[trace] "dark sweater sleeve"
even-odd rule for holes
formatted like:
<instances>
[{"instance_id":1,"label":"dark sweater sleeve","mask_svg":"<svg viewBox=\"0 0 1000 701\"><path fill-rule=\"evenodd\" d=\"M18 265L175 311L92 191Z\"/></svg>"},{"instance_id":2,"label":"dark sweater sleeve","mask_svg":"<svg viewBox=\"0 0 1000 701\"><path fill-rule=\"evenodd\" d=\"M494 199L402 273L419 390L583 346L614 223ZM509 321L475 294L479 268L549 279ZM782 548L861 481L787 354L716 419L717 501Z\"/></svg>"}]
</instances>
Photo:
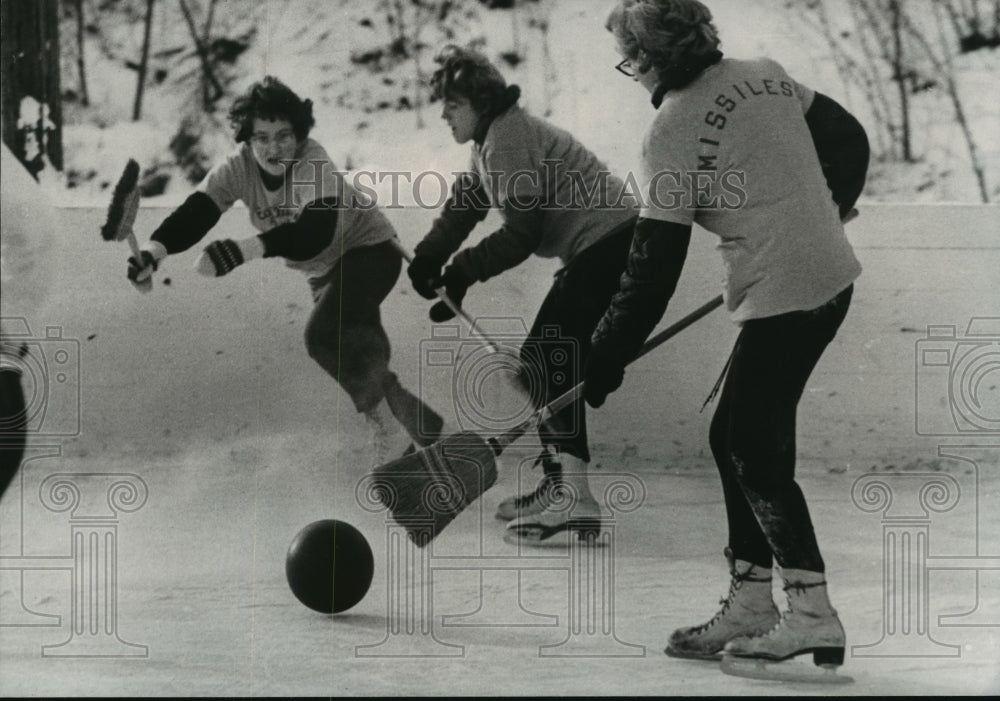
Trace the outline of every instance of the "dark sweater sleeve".
<instances>
[{"instance_id":1,"label":"dark sweater sleeve","mask_svg":"<svg viewBox=\"0 0 1000 701\"><path fill-rule=\"evenodd\" d=\"M640 218L637 222L625 270L621 277L619 290L613 297L608 308L592 335L593 353L597 356L625 365L635 358L647 338L664 314L678 282L685 262L692 229L690 225Z\"/></svg>"},{"instance_id":2,"label":"dark sweater sleeve","mask_svg":"<svg viewBox=\"0 0 1000 701\"><path fill-rule=\"evenodd\" d=\"M855 117L834 100L816 91L814 99L805 116L820 162L825 178L843 217L853 208L864 187L870 156L870 147L865 130Z\"/></svg>"},{"instance_id":3,"label":"dark sweater sleeve","mask_svg":"<svg viewBox=\"0 0 1000 701\"><path fill-rule=\"evenodd\" d=\"M212 199L204 192L194 192L176 209L168 216L154 232L150 238L164 246L169 254L173 254L187 250L200 241L221 218L221 211Z\"/></svg>"},{"instance_id":4,"label":"dark sweater sleeve","mask_svg":"<svg viewBox=\"0 0 1000 701\"><path fill-rule=\"evenodd\" d=\"M482 282L518 265L528 258L540 246L543 230L542 211L537 203L522 206L509 202L505 209L505 223L500 229L486 237L475 246L463 250L454 257L454 265L460 269L467 279Z\"/></svg>"},{"instance_id":5,"label":"dark sweater sleeve","mask_svg":"<svg viewBox=\"0 0 1000 701\"><path fill-rule=\"evenodd\" d=\"M264 257L279 257L298 262L308 261L318 255L332 243L336 229L339 205L337 198L324 198L308 204L295 221L282 224L259 235L264 245Z\"/></svg>"},{"instance_id":6,"label":"dark sweater sleeve","mask_svg":"<svg viewBox=\"0 0 1000 701\"><path fill-rule=\"evenodd\" d=\"M490 206L479 176L472 172L465 172L458 176L452 186L451 194L441 213L433 223L430 231L414 250L414 256L424 256L442 265L457 251L476 225L487 216Z\"/></svg>"}]
</instances>

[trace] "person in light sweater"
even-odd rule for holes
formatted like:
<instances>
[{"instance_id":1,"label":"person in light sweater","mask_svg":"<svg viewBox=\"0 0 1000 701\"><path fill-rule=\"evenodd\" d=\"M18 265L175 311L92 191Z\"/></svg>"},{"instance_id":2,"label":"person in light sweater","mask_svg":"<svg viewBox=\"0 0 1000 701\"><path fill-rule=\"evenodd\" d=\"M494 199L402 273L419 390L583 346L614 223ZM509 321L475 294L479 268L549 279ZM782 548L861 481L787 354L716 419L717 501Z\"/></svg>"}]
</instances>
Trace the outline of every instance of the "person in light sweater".
<instances>
[{"instance_id":1,"label":"person in light sweater","mask_svg":"<svg viewBox=\"0 0 1000 701\"><path fill-rule=\"evenodd\" d=\"M141 251L141 260L128 260L128 277L140 289L149 290L152 275L168 255L176 255L197 244L238 200L246 205L251 224L260 233L243 239L214 241L205 247L195 266L205 276L221 276L254 259L278 258L306 277L315 304L305 329L305 345L310 356L347 392L357 411L365 415L372 429L375 465L395 456L386 453L401 425L416 446L427 446L439 437L444 421L431 407L404 387L389 367L391 349L379 310L401 273L402 259L393 241L397 234L385 215L338 171L324 148L308 135L314 124L311 100L301 98L274 76L265 76L236 99L229 113L237 144L234 150L212 168L193 194L161 223Z\"/></svg>"},{"instance_id":2,"label":"person in light sweater","mask_svg":"<svg viewBox=\"0 0 1000 701\"><path fill-rule=\"evenodd\" d=\"M432 300L442 286L453 302L460 304L470 286L491 279L535 256L558 260L562 265L541 305L520 352L523 368L534 367L543 380L532 387L527 370L519 374L536 407L541 407L582 379L580 371L588 356L590 335L616 289L623 270L638 208L637 197L594 154L567 131L526 111L519 103L520 87L508 84L498 69L481 52L449 45L436 56L438 66L431 79L434 98L443 101L442 115L457 143L471 143L469 166L454 181L450 198L417 248L408 273L418 294ZM581 399L557 414L538 431L545 449L539 459L545 472L535 491L501 501L496 516L508 522L506 540L530 545L565 543L565 533L580 540L600 530L601 511L588 486L587 471L590 460L584 404ZM475 227L493 208L502 216L503 225L472 246L461 247ZM563 367L545 352L555 330L560 339L573 341L577 358ZM434 322L453 318L452 310L441 300L429 310Z\"/></svg>"}]
</instances>

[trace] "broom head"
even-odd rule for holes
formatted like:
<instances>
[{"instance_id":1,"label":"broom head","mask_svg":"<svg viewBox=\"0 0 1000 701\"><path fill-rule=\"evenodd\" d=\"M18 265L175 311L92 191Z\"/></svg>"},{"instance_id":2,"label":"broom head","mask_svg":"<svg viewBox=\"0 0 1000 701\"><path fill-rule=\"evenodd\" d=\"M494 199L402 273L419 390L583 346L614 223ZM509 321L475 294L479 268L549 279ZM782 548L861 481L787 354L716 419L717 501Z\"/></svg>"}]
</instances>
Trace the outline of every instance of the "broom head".
<instances>
[{"instance_id":1,"label":"broom head","mask_svg":"<svg viewBox=\"0 0 1000 701\"><path fill-rule=\"evenodd\" d=\"M406 529L409 538L419 547L423 547L432 540L458 515L496 482L497 470L494 451L486 440L474 432L462 432L447 437L425 448L378 467L373 472L375 493L382 504L387 507L395 520Z\"/></svg>"},{"instance_id":2,"label":"broom head","mask_svg":"<svg viewBox=\"0 0 1000 701\"><path fill-rule=\"evenodd\" d=\"M139 165L133 158L129 160L114 190L106 221L101 230L103 241L122 241L131 233L137 212L140 193L138 187L140 170Z\"/></svg>"}]
</instances>

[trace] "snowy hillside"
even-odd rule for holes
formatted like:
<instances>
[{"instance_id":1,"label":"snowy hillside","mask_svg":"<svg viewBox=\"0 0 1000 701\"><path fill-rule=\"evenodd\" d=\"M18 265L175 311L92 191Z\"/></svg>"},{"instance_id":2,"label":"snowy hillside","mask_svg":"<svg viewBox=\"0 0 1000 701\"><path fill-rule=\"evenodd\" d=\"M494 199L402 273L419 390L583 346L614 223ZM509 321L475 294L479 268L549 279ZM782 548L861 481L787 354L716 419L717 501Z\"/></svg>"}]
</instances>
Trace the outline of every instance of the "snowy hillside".
<instances>
[{"instance_id":1,"label":"snowy hillside","mask_svg":"<svg viewBox=\"0 0 1000 701\"><path fill-rule=\"evenodd\" d=\"M74 15L66 15L62 37L66 162L63 204L104 202L127 157L137 158L145 170L150 204L175 202L189 192L205 169L232 145L225 113L234 95L267 72L276 75L314 102L317 125L313 134L345 169L449 173L465 165L465 148L455 145L439 120L439 107L426 104L425 82L435 49L445 42L476 43L524 90L523 104L573 132L618 171L636 167L640 137L650 117L647 94L612 69L618 58L604 24L611 0L547 0L519 3L517 10L489 9L481 2L458 2L445 20L404 27L405 33L417 35L412 50L400 49L398 25L388 22L383 2L285 0L281 2L231 1L214 4L211 29L214 78L226 89L210 114L203 111L200 61L178 3L156 3L152 26L150 62L140 121L131 121L136 82L134 65L141 53L144 3L84 3L88 30L83 44L90 106L80 105ZM827 44L781 0L715 0L711 5L728 55L736 57L768 55L783 63L795 78L842 101L867 125L877 148L875 116L861 91L842 80ZM874 162L866 195L868 201L981 202L966 144L942 85L913 94L911 110L915 163ZM1000 107L991 99L1000 58L995 47L957 56L953 69L992 201L1000 195ZM827 0L835 29L849 22L846 0ZM911 0L906 8L920 19L922 12L934 33L929 1ZM188 0L194 21L204 23L209 2Z\"/></svg>"}]
</instances>

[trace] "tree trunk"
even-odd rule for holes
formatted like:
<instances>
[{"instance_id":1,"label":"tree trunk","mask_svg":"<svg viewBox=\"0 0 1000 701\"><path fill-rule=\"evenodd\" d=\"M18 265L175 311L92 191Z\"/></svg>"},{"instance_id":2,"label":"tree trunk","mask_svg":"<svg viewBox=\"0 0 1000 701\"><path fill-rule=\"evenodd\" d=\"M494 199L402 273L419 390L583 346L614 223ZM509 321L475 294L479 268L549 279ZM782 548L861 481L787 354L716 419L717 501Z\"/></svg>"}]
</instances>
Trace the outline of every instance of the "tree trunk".
<instances>
[{"instance_id":1,"label":"tree trunk","mask_svg":"<svg viewBox=\"0 0 1000 701\"><path fill-rule=\"evenodd\" d=\"M80 97L80 103L84 106L89 106L89 94L86 76L85 49L85 29L83 0L75 0L75 5L77 38L77 62Z\"/></svg>"},{"instance_id":2,"label":"tree trunk","mask_svg":"<svg viewBox=\"0 0 1000 701\"><path fill-rule=\"evenodd\" d=\"M144 34L142 52L138 72L137 85L132 117L133 121L138 121L141 117L143 96L148 65L148 59L150 47L151 31L152 20L155 0L147 0L147 4L144 25Z\"/></svg>"},{"instance_id":3,"label":"tree trunk","mask_svg":"<svg viewBox=\"0 0 1000 701\"><path fill-rule=\"evenodd\" d=\"M207 47L211 45L211 40L212 28L217 0L210 0L207 16L202 35L202 44ZM210 90L210 83L204 72L201 79L202 91L202 102L204 110L209 111L213 110L213 99Z\"/></svg>"},{"instance_id":4,"label":"tree trunk","mask_svg":"<svg viewBox=\"0 0 1000 701\"><path fill-rule=\"evenodd\" d=\"M869 40L869 34L874 32L863 17L857 1L849 3L855 34L860 49L865 60L865 65L853 64L856 69L856 80L859 87L868 99L877 125L875 136L879 155L895 158L895 140L892 119L893 111L891 103L884 89L883 81L879 79L879 67L878 60ZM841 50L841 44L831 30L827 21L825 36L832 52L836 54ZM888 149L883 140L884 136L888 138Z\"/></svg>"},{"instance_id":5,"label":"tree trunk","mask_svg":"<svg viewBox=\"0 0 1000 701\"><path fill-rule=\"evenodd\" d=\"M185 0L178 0L186 23L193 41L195 45L196 51L201 63L203 74L203 78L210 84L214 91L214 94L210 96L212 104L224 94L224 89L214 74L211 65L211 61L207 48L202 41L190 10Z\"/></svg>"},{"instance_id":6,"label":"tree trunk","mask_svg":"<svg viewBox=\"0 0 1000 701\"><path fill-rule=\"evenodd\" d=\"M947 92L952 102L957 121L961 129L970 156L970 166L976 178L980 196L984 204L990 203L991 199L986 179L986 168L980 157L978 146L965 112L963 100L960 95L957 82L955 78L955 70L951 56L948 51L942 23L935 7L935 13L938 20L939 36L942 44L943 58L939 61L934 55L932 45L924 40L927 52L933 62L942 68L946 79ZM911 32L916 31L910 26Z\"/></svg>"},{"instance_id":7,"label":"tree trunk","mask_svg":"<svg viewBox=\"0 0 1000 701\"><path fill-rule=\"evenodd\" d=\"M545 104L542 116L549 117L553 113L554 101L558 91L558 76L551 50L550 33L550 23L553 6L545 0L541 0L535 6L534 12L535 26L539 31L541 44L544 81L544 94Z\"/></svg>"},{"instance_id":8,"label":"tree trunk","mask_svg":"<svg viewBox=\"0 0 1000 701\"><path fill-rule=\"evenodd\" d=\"M961 129L969 154L971 168L976 178L982 202L988 204L991 200L986 180L986 169L980 157L978 146L965 113L964 105L960 95L955 77L954 67L947 49L947 42L945 38L937 4L933 4L940 36L940 45L944 47L942 57L938 57L933 46L926 36L910 23L906 21L906 29L910 35L924 51L944 81L955 112L956 119Z\"/></svg>"},{"instance_id":9,"label":"tree trunk","mask_svg":"<svg viewBox=\"0 0 1000 701\"><path fill-rule=\"evenodd\" d=\"M898 0L890 0L889 6L893 44L892 63L893 79L897 84L899 94L901 114L901 132L900 136L903 161L908 163L913 161L911 138L911 131L909 107L909 97L903 57L902 26L901 9Z\"/></svg>"},{"instance_id":10,"label":"tree trunk","mask_svg":"<svg viewBox=\"0 0 1000 701\"><path fill-rule=\"evenodd\" d=\"M0 116L0 136L15 155L25 163L31 173L36 176L49 162L55 170L62 170L63 165L59 35L59 0L0 0Z\"/></svg>"}]
</instances>

